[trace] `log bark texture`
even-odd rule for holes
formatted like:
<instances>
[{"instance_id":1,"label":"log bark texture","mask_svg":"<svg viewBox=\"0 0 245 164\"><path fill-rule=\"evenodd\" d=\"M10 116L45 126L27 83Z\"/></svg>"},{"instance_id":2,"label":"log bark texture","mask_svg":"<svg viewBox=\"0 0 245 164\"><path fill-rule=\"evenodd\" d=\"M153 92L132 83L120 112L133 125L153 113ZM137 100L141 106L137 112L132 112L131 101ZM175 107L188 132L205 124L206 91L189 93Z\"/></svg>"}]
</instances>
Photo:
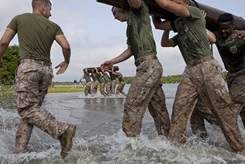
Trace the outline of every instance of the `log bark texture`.
<instances>
[{"instance_id":1,"label":"log bark texture","mask_svg":"<svg viewBox=\"0 0 245 164\"><path fill-rule=\"evenodd\" d=\"M217 31L218 29L218 16L223 13L225 13L225 11L220 10L216 8L194 1L191 1L190 5L193 6L200 8L200 9L205 11L207 13L206 20L206 25L209 30L213 31ZM155 1L156 0L144 0L147 5L149 9L150 14L152 15L161 17L163 19L174 19L175 17L175 15L160 7ZM125 8L123 9L129 10L129 6L127 0L95 0L98 2L113 6L118 7ZM241 17L234 15L235 27L238 30L245 30L245 20Z\"/></svg>"}]
</instances>

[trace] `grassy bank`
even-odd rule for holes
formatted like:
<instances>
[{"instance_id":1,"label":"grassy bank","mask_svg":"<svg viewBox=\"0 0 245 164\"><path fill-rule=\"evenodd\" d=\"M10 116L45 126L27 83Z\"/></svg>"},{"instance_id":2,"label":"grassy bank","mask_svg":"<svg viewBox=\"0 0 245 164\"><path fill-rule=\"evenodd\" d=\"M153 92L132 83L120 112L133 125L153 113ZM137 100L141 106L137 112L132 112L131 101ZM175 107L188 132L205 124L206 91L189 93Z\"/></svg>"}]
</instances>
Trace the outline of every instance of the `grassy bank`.
<instances>
[{"instance_id":1,"label":"grassy bank","mask_svg":"<svg viewBox=\"0 0 245 164\"><path fill-rule=\"evenodd\" d=\"M48 93L58 93L75 92L84 92L84 88L79 87L81 86L71 85L53 85L53 86L48 88ZM14 88L15 90L15 86L13 85L3 85L5 86L0 86L0 95L13 95L15 93Z\"/></svg>"},{"instance_id":2,"label":"grassy bank","mask_svg":"<svg viewBox=\"0 0 245 164\"><path fill-rule=\"evenodd\" d=\"M14 93L14 87L15 89L14 85L3 85L5 86L0 86L0 95L13 95Z\"/></svg>"},{"instance_id":3,"label":"grassy bank","mask_svg":"<svg viewBox=\"0 0 245 164\"><path fill-rule=\"evenodd\" d=\"M48 92L49 93L57 93L72 92L84 92L84 88L71 86L55 86L53 87L49 87Z\"/></svg>"}]
</instances>

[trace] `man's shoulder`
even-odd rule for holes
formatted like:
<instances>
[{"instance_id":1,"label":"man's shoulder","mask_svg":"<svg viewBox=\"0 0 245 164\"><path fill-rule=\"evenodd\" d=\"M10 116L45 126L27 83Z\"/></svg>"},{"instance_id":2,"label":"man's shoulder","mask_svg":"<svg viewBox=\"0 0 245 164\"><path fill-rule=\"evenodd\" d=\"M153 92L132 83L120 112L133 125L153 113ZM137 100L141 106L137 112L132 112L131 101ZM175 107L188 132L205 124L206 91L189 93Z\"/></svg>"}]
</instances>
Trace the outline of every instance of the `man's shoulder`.
<instances>
[{"instance_id":1,"label":"man's shoulder","mask_svg":"<svg viewBox=\"0 0 245 164\"><path fill-rule=\"evenodd\" d=\"M19 17L24 16L31 16L33 14L31 13L23 13L16 16L21 16Z\"/></svg>"},{"instance_id":2,"label":"man's shoulder","mask_svg":"<svg viewBox=\"0 0 245 164\"><path fill-rule=\"evenodd\" d=\"M30 16L33 14L30 13L22 13L24 14L19 14L14 17L14 19L16 19Z\"/></svg>"},{"instance_id":3,"label":"man's shoulder","mask_svg":"<svg viewBox=\"0 0 245 164\"><path fill-rule=\"evenodd\" d=\"M202 14L200 9L196 7L188 5L189 6L186 6L190 13L195 15L196 16L201 16Z\"/></svg>"}]
</instances>

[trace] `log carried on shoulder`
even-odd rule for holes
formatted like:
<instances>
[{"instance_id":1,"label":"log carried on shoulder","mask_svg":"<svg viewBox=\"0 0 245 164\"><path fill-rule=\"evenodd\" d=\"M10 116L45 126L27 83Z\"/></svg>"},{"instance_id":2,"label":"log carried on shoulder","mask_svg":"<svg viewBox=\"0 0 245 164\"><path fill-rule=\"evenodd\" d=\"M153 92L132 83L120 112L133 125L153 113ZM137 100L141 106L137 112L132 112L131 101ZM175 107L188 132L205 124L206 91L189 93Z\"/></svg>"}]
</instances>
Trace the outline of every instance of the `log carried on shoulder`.
<instances>
[{"instance_id":1,"label":"log carried on shoulder","mask_svg":"<svg viewBox=\"0 0 245 164\"><path fill-rule=\"evenodd\" d=\"M193 6L200 8L200 9L205 11L207 13L206 20L206 24L207 28L211 31L217 31L218 29L218 19L219 15L224 13L226 12L212 7L195 1L191 1L190 5ZM156 0L144 0L147 5L149 9L150 14L152 15L162 17L160 18L168 20L170 19L174 19L176 16L168 11L161 8L155 1ZM124 9L129 10L129 6L127 0L95 0L98 2L113 6L119 7ZM233 15L234 17L235 28L238 30L245 30L245 20L241 17L239 17L235 15Z\"/></svg>"},{"instance_id":2,"label":"log carried on shoulder","mask_svg":"<svg viewBox=\"0 0 245 164\"><path fill-rule=\"evenodd\" d=\"M95 67L90 67L86 69L88 70L87 71L90 73L92 73L93 68L95 72ZM113 66L114 71L118 71L119 69L119 67L117 66ZM99 72L103 72L102 71L100 67L96 67ZM110 68L109 70L111 70Z\"/></svg>"}]
</instances>

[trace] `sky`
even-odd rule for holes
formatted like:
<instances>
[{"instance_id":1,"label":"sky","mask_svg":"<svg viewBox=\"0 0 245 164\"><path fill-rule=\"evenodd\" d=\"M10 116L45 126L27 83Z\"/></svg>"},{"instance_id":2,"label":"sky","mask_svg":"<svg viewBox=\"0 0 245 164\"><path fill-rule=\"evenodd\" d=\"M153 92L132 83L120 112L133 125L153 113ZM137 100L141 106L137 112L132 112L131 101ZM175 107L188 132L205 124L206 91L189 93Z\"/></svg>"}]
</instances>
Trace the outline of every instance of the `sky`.
<instances>
[{"instance_id":1,"label":"sky","mask_svg":"<svg viewBox=\"0 0 245 164\"><path fill-rule=\"evenodd\" d=\"M64 81L62 82L78 80L83 76L82 69L86 67L99 67L101 63L117 56L127 48L126 39L126 23L120 22L113 17L111 11L111 6L105 4L99 3L95 0L51 0L52 4L52 7L50 20L60 25L71 46L71 59L69 67L64 74L58 75L54 75L54 81ZM157 30L152 26L154 38L156 42L159 61L163 64L163 76L175 75L179 75L183 73L185 66L184 61L180 53L178 48L164 48L160 46L160 42L162 34L162 30ZM9 22L15 15L32 12L31 0L0 0L0 16L1 20L0 27L0 37L2 36ZM195 0L198 2L233 14L245 18L245 12L244 8L245 2L244 0L236 0L232 1L224 0ZM115 65L119 66L119 71L125 76L134 76L136 70L133 57L129 58L131 59ZM53 65L54 73L57 71L54 67L63 61L63 57L60 46L54 41L51 52L51 58ZM214 47L214 58L218 60L221 66L224 67L219 55L215 46ZM18 45L18 39L16 35L15 38L11 41L10 45ZM175 34L171 33L171 37Z\"/></svg>"}]
</instances>

